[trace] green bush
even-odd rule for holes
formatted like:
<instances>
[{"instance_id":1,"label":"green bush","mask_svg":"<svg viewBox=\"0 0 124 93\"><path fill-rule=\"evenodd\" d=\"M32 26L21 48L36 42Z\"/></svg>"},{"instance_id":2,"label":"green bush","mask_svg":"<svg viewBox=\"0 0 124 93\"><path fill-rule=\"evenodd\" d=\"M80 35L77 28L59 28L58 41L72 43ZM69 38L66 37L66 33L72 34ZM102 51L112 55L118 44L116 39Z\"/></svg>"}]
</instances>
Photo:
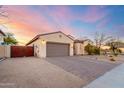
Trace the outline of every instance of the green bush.
<instances>
[{"instance_id":1,"label":"green bush","mask_svg":"<svg viewBox=\"0 0 124 93\"><path fill-rule=\"evenodd\" d=\"M89 55L93 54L93 45L89 44L85 46L85 50L88 54Z\"/></svg>"},{"instance_id":2,"label":"green bush","mask_svg":"<svg viewBox=\"0 0 124 93\"><path fill-rule=\"evenodd\" d=\"M99 55L100 53L100 49L95 46L94 46L90 44L89 44L85 46L85 50L88 54L89 55L96 54L94 55Z\"/></svg>"},{"instance_id":3,"label":"green bush","mask_svg":"<svg viewBox=\"0 0 124 93\"><path fill-rule=\"evenodd\" d=\"M97 55L101 54L100 53L100 49L94 46L93 49L93 53Z\"/></svg>"}]
</instances>

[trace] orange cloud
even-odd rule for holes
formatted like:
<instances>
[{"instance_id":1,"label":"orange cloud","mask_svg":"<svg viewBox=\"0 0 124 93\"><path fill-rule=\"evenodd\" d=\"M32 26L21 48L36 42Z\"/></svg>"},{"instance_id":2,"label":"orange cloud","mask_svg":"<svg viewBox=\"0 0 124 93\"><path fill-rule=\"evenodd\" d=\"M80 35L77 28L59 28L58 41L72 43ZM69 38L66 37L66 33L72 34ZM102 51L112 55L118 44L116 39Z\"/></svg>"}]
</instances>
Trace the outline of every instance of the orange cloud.
<instances>
[{"instance_id":1,"label":"orange cloud","mask_svg":"<svg viewBox=\"0 0 124 93\"><path fill-rule=\"evenodd\" d=\"M10 23L6 25L9 30L10 31L15 34L15 37L18 38L19 42L20 40L22 41L21 39L25 39L26 40L22 40L25 41L24 43L28 42L30 38L31 40L35 35L47 32L50 32L55 31L55 28L52 26L51 25L46 18L38 13L37 13L34 11L29 10L27 7L23 6L22 7L20 6L7 6L6 10L7 10L10 16L9 16L11 23ZM18 11L19 10L21 11Z\"/></svg>"},{"instance_id":2,"label":"orange cloud","mask_svg":"<svg viewBox=\"0 0 124 93\"><path fill-rule=\"evenodd\" d=\"M5 6L4 9L8 12L9 16L9 19L10 23L6 24L7 27L9 32L10 32L14 33L17 40L21 43L26 43L34 37L35 35L45 33L47 32L62 31L67 34L72 34L73 29L69 27L67 23L66 25L64 22L66 19L67 18L69 19L70 18L68 12L69 12L67 8L65 7L60 7L58 10L56 7L57 11L53 11L51 14L47 9L48 8L44 8L44 12L53 20L51 22L46 16L41 13L43 12L35 11L29 8L31 6Z\"/></svg>"}]
</instances>

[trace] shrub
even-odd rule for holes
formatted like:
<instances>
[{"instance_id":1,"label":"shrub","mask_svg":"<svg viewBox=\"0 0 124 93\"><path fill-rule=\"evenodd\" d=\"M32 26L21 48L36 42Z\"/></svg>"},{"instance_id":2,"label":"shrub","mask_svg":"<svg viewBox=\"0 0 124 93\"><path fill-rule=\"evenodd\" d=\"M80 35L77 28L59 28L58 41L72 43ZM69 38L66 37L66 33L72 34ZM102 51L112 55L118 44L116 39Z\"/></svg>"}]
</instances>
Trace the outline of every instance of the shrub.
<instances>
[{"instance_id":1,"label":"shrub","mask_svg":"<svg viewBox=\"0 0 124 93\"><path fill-rule=\"evenodd\" d=\"M100 48L97 47L90 44L89 44L85 46L85 50L88 54L89 55L96 54L94 55L99 55L100 53Z\"/></svg>"},{"instance_id":2,"label":"shrub","mask_svg":"<svg viewBox=\"0 0 124 93\"><path fill-rule=\"evenodd\" d=\"M88 43L85 47L85 50L88 54L89 55L93 54L93 45L89 44Z\"/></svg>"},{"instance_id":3,"label":"shrub","mask_svg":"<svg viewBox=\"0 0 124 93\"><path fill-rule=\"evenodd\" d=\"M100 49L99 48L94 46L93 49L93 53L97 55L101 54L100 53Z\"/></svg>"},{"instance_id":4,"label":"shrub","mask_svg":"<svg viewBox=\"0 0 124 93\"><path fill-rule=\"evenodd\" d=\"M88 54L89 55L96 54L100 54L100 49L90 44L89 44L85 46L85 50Z\"/></svg>"},{"instance_id":5,"label":"shrub","mask_svg":"<svg viewBox=\"0 0 124 93\"><path fill-rule=\"evenodd\" d=\"M110 61L115 61L115 59L114 58L110 58Z\"/></svg>"}]
</instances>

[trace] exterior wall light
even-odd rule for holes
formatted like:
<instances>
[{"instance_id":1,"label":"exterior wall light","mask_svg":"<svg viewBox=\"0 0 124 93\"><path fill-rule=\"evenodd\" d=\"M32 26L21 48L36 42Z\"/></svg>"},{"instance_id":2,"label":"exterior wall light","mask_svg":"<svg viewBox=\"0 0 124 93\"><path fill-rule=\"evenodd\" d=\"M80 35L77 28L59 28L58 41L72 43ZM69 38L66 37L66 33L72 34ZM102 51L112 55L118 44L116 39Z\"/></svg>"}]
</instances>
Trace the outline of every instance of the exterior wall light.
<instances>
[{"instance_id":1,"label":"exterior wall light","mask_svg":"<svg viewBox=\"0 0 124 93\"><path fill-rule=\"evenodd\" d=\"M45 40L41 40L41 43L44 44L47 42Z\"/></svg>"}]
</instances>

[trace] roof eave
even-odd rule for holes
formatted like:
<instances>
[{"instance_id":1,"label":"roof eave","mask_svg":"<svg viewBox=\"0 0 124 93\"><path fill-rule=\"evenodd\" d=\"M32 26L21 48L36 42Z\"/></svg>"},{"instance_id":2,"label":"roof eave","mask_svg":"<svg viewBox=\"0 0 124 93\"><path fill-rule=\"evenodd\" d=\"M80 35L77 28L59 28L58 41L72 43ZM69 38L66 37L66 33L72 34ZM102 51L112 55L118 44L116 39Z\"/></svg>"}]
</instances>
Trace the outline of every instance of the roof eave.
<instances>
[{"instance_id":1,"label":"roof eave","mask_svg":"<svg viewBox=\"0 0 124 93\"><path fill-rule=\"evenodd\" d=\"M1 30L0 29L0 33L4 36L6 36L4 32Z\"/></svg>"},{"instance_id":2,"label":"roof eave","mask_svg":"<svg viewBox=\"0 0 124 93\"><path fill-rule=\"evenodd\" d=\"M30 41L25 45L28 45L32 43L38 39L39 39L40 36L49 35L49 34L62 33L63 34L73 41L75 40L71 38L67 35L61 31L56 31L58 32L53 32L44 34L40 34L36 36Z\"/></svg>"}]
</instances>

